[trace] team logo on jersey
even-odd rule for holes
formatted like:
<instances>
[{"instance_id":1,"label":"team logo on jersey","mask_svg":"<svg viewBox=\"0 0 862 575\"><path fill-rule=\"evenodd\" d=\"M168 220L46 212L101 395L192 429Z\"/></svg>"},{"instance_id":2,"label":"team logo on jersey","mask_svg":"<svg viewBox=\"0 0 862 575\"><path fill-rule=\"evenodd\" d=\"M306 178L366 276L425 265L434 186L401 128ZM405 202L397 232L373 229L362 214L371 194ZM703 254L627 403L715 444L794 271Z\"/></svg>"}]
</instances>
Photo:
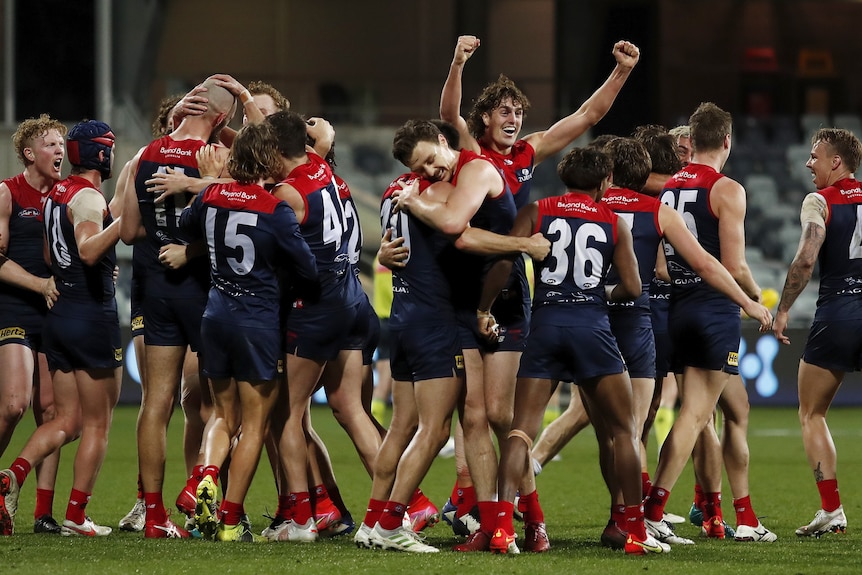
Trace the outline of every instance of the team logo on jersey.
<instances>
[{"instance_id":1,"label":"team logo on jersey","mask_svg":"<svg viewBox=\"0 0 862 575\"><path fill-rule=\"evenodd\" d=\"M115 361L120 362L122 362L123 358L123 352L122 348L115 348L114 351L114 357Z\"/></svg>"},{"instance_id":2,"label":"team logo on jersey","mask_svg":"<svg viewBox=\"0 0 862 575\"><path fill-rule=\"evenodd\" d=\"M459 371L464 369L464 359L463 355L456 355L455 357L455 361L456 367Z\"/></svg>"},{"instance_id":3,"label":"team logo on jersey","mask_svg":"<svg viewBox=\"0 0 862 575\"><path fill-rule=\"evenodd\" d=\"M21 218L41 218L41 212L39 209L30 207L31 208L24 208L19 211L17 215Z\"/></svg>"},{"instance_id":4,"label":"team logo on jersey","mask_svg":"<svg viewBox=\"0 0 862 575\"><path fill-rule=\"evenodd\" d=\"M739 362L739 356L737 352L729 352L728 355L727 360L727 364L730 366L734 366L734 367L738 366Z\"/></svg>"},{"instance_id":5,"label":"team logo on jersey","mask_svg":"<svg viewBox=\"0 0 862 575\"><path fill-rule=\"evenodd\" d=\"M15 339L22 340L26 338L26 329L19 327L9 327L0 330L0 341L3 341L11 339Z\"/></svg>"},{"instance_id":6,"label":"team logo on jersey","mask_svg":"<svg viewBox=\"0 0 862 575\"><path fill-rule=\"evenodd\" d=\"M518 171L517 182L522 183L531 180L532 176L532 172L528 167Z\"/></svg>"},{"instance_id":7,"label":"team logo on jersey","mask_svg":"<svg viewBox=\"0 0 862 575\"><path fill-rule=\"evenodd\" d=\"M144 329L144 320L142 315L139 315L132 318L130 326L132 331L138 331Z\"/></svg>"}]
</instances>

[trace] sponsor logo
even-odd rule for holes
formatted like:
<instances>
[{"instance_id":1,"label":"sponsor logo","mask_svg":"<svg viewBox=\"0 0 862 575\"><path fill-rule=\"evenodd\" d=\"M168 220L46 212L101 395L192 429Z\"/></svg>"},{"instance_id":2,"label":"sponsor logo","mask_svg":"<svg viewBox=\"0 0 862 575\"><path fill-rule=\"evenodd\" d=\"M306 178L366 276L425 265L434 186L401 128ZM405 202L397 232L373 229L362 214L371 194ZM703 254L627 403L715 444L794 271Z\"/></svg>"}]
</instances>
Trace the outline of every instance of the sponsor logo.
<instances>
[{"instance_id":1,"label":"sponsor logo","mask_svg":"<svg viewBox=\"0 0 862 575\"><path fill-rule=\"evenodd\" d=\"M736 352L729 352L728 355L727 360L727 364L730 366L738 366L739 362L739 354Z\"/></svg>"},{"instance_id":2,"label":"sponsor logo","mask_svg":"<svg viewBox=\"0 0 862 575\"><path fill-rule=\"evenodd\" d=\"M582 202L573 202L558 200L556 206L562 209L571 211L575 210L582 211L597 213L597 209L596 206L587 204Z\"/></svg>"},{"instance_id":3,"label":"sponsor logo","mask_svg":"<svg viewBox=\"0 0 862 575\"><path fill-rule=\"evenodd\" d=\"M856 188L852 188L844 190L844 189L840 190L841 195L847 196L856 195L862 194L862 188L858 187L854 187Z\"/></svg>"},{"instance_id":4,"label":"sponsor logo","mask_svg":"<svg viewBox=\"0 0 862 575\"><path fill-rule=\"evenodd\" d=\"M142 330L144 327L144 319L142 315L133 317L130 325L132 331Z\"/></svg>"},{"instance_id":5,"label":"sponsor logo","mask_svg":"<svg viewBox=\"0 0 862 575\"><path fill-rule=\"evenodd\" d=\"M321 164L319 168L314 174L310 174L307 176L309 180L318 180L322 178L325 172L326 168L325 164Z\"/></svg>"},{"instance_id":6,"label":"sponsor logo","mask_svg":"<svg viewBox=\"0 0 862 575\"><path fill-rule=\"evenodd\" d=\"M220 190L219 194L224 197L229 201L236 201L251 200L255 198L255 195L249 194L243 191L231 191L224 189Z\"/></svg>"},{"instance_id":7,"label":"sponsor logo","mask_svg":"<svg viewBox=\"0 0 862 575\"><path fill-rule=\"evenodd\" d=\"M17 213L18 217L23 218L37 218L41 217L41 210L34 208L23 208Z\"/></svg>"},{"instance_id":8,"label":"sponsor logo","mask_svg":"<svg viewBox=\"0 0 862 575\"><path fill-rule=\"evenodd\" d=\"M691 179L696 177L696 175L688 172L686 171L682 171L677 173L674 177L676 179Z\"/></svg>"},{"instance_id":9,"label":"sponsor logo","mask_svg":"<svg viewBox=\"0 0 862 575\"><path fill-rule=\"evenodd\" d=\"M123 356L123 352L122 348L115 348L114 351L114 357L115 361L122 362Z\"/></svg>"},{"instance_id":10,"label":"sponsor logo","mask_svg":"<svg viewBox=\"0 0 862 575\"><path fill-rule=\"evenodd\" d=\"M185 150L178 147L170 148L160 147L160 153L164 155L184 156L191 157L192 155L192 150Z\"/></svg>"},{"instance_id":11,"label":"sponsor logo","mask_svg":"<svg viewBox=\"0 0 862 575\"><path fill-rule=\"evenodd\" d=\"M528 181L532 179L532 172L528 167L518 171L517 182L522 183Z\"/></svg>"},{"instance_id":12,"label":"sponsor logo","mask_svg":"<svg viewBox=\"0 0 862 575\"><path fill-rule=\"evenodd\" d=\"M4 341L10 339L18 339L22 340L26 338L26 329L19 327L9 327L0 330L0 341Z\"/></svg>"}]
</instances>

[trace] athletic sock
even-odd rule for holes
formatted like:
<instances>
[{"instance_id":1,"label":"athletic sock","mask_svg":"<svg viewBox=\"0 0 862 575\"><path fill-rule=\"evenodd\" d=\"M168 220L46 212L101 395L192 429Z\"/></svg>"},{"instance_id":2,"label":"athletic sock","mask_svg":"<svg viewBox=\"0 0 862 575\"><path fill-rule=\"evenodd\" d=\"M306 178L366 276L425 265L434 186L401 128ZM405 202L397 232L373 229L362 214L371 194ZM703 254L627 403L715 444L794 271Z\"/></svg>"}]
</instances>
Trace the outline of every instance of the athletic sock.
<instances>
[{"instance_id":1,"label":"athletic sock","mask_svg":"<svg viewBox=\"0 0 862 575\"><path fill-rule=\"evenodd\" d=\"M514 505L512 502L504 501L498 501L496 505L496 517L494 531L501 529L508 534L514 534L513 517L514 509Z\"/></svg>"},{"instance_id":2,"label":"athletic sock","mask_svg":"<svg viewBox=\"0 0 862 575\"><path fill-rule=\"evenodd\" d=\"M70 497L66 512L65 518L79 525L83 524L86 518L85 510L91 496L91 494L83 492L73 488L70 493Z\"/></svg>"},{"instance_id":3,"label":"athletic sock","mask_svg":"<svg viewBox=\"0 0 862 575\"><path fill-rule=\"evenodd\" d=\"M646 539L646 533L644 521L644 505L634 505L632 506L625 506L624 513L625 531L630 534L636 537L642 541Z\"/></svg>"},{"instance_id":4,"label":"athletic sock","mask_svg":"<svg viewBox=\"0 0 862 575\"><path fill-rule=\"evenodd\" d=\"M525 495L521 495L519 502L519 509L523 502L524 508L524 522L543 522L544 518L543 511L539 502L538 493L536 489L532 493Z\"/></svg>"},{"instance_id":5,"label":"athletic sock","mask_svg":"<svg viewBox=\"0 0 862 575\"><path fill-rule=\"evenodd\" d=\"M309 492L290 492L291 507L293 515L293 520L299 525L305 525L312 516L311 502Z\"/></svg>"},{"instance_id":6,"label":"athletic sock","mask_svg":"<svg viewBox=\"0 0 862 575\"><path fill-rule=\"evenodd\" d=\"M468 513L476 506L477 502L474 485L472 486L458 488L457 516L460 517Z\"/></svg>"},{"instance_id":7,"label":"athletic sock","mask_svg":"<svg viewBox=\"0 0 862 575\"><path fill-rule=\"evenodd\" d=\"M144 492L143 497L146 509L146 522L148 523L161 525L165 523L167 519L167 515L163 501L163 497L161 492L148 493Z\"/></svg>"},{"instance_id":8,"label":"athletic sock","mask_svg":"<svg viewBox=\"0 0 862 575\"><path fill-rule=\"evenodd\" d=\"M10 467L11 471L15 477L19 487L20 488L31 471L32 468L30 462L23 458L19 457L15 459Z\"/></svg>"},{"instance_id":9,"label":"athletic sock","mask_svg":"<svg viewBox=\"0 0 862 575\"><path fill-rule=\"evenodd\" d=\"M654 521L661 521L666 503L670 495L670 491L659 487L654 484L651 488L649 493L644 502L644 508L645 518Z\"/></svg>"},{"instance_id":10,"label":"athletic sock","mask_svg":"<svg viewBox=\"0 0 862 575\"><path fill-rule=\"evenodd\" d=\"M386 505L385 501L373 499L370 499L368 504L363 522L367 527L373 527L379 521L380 517L384 510Z\"/></svg>"},{"instance_id":11,"label":"athletic sock","mask_svg":"<svg viewBox=\"0 0 862 575\"><path fill-rule=\"evenodd\" d=\"M745 525L753 527L757 526L759 522L750 502L750 495L745 496L745 497L733 500L733 505L736 513L737 525Z\"/></svg>"},{"instance_id":12,"label":"athletic sock","mask_svg":"<svg viewBox=\"0 0 862 575\"><path fill-rule=\"evenodd\" d=\"M721 492L708 492L704 494L703 513L705 521L717 516L722 518L721 499Z\"/></svg>"},{"instance_id":13,"label":"athletic sock","mask_svg":"<svg viewBox=\"0 0 862 575\"><path fill-rule=\"evenodd\" d=\"M652 484L649 473L643 470L641 474L642 482L642 498L648 494Z\"/></svg>"},{"instance_id":14,"label":"athletic sock","mask_svg":"<svg viewBox=\"0 0 862 575\"><path fill-rule=\"evenodd\" d=\"M480 519L480 530L486 533L493 533L496 523L497 501L479 501L478 504Z\"/></svg>"},{"instance_id":15,"label":"athletic sock","mask_svg":"<svg viewBox=\"0 0 862 575\"><path fill-rule=\"evenodd\" d=\"M36 488L36 503L34 511L34 518L37 519L45 515L52 516L53 512L52 513L54 494L54 490Z\"/></svg>"},{"instance_id":16,"label":"athletic sock","mask_svg":"<svg viewBox=\"0 0 862 575\"><path fill-rule=\"evenodd\" d=\"M223 524L232 526L240 524L242 517L245 513L243 504L229 501L225 499L220 506L219 515Z\"/></svg>"},{"instance_id":17,"label":"athletic sock","mask_svg":"<svg viewBox=\"0 0 862 575\"><path fill-rule=\"evenodd\" d=\"M817 486L821 499L821 506L824 511L830 512L836 510L841 504L838 486L837 479L832 479L828 480L822 480L817 482Z\"/></svg>"},{"instance_id":18,"label":"athletic sock","mask_svg":"<svg viewBox=\"0 0 862 575\"><path fill-rule=\"evenodd\" d=\"M385 507L378 520L381 528L388 530L394 530L402 525L406 508L405 504L390 500L386 503Z\"/></svg>"}]
</instances>

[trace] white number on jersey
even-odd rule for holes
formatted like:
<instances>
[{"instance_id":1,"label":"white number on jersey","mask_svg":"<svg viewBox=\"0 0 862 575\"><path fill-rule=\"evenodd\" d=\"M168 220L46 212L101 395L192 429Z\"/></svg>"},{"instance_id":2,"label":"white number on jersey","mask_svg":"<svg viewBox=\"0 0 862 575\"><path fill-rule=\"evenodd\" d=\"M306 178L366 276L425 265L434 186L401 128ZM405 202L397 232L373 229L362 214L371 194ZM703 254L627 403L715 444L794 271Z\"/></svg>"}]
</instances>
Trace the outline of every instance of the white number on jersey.
<instances>
[{"instance_id":1,"label":"white number on jersey","mask_svg":"<svg viewBox=\"0 0 862 575\"><path fill-rule=\"evenodd\" d=\"M228 248L241 251L239 259L232 257L225 257L226 261L235 274L242 276L246 275L253 269L255 261L255 247L251 238L246 234L241 233L239 226L255 227L258 220L258 214L245 212L229 212L225 228L223 241L217 243L215 237L216 230L215 222L218 210L209 206L205 219L207 240L210 256L211 267L215 272L217 268L216 258L218 251L215 246L222 245Z\"/></svg>"}]
</instances>

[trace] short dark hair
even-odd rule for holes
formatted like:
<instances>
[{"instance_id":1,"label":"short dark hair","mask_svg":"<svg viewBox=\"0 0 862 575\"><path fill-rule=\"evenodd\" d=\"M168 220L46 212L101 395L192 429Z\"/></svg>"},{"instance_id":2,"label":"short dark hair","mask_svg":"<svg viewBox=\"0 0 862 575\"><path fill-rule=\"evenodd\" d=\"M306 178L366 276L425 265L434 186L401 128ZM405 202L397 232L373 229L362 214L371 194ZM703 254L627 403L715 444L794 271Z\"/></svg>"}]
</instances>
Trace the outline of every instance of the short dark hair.
<instances>
[{"instance_id":1,"label":"short dark hair","mask_svg":"<svg viewBox=\"0 0 862 575\"><path fill-rule=\"evenodd\" d=\"M819 141L825 142L831 146L836 154L841 157L842 161L851 172L855 172L859 166L862 159L862 144L858 138L849 130L837 128L821 128L816 131L812 137L811 141L812 145Z\"/></svg>"},{"instance_id":2,"label":"short dark hair","mask_svg":"<svg viewBox=\"0 0 862 575\"><path fill-rule=\"evenodd\" d=\"M587 191L599 188L603 180L611 175L613 165L609 156L598 148L592 147L574 148L566 154L557 166L558 175L568 190L576 190Z\"/></svg>"},{"instance_id":3,"label":"short dark hair","mask_svg":"<svg viewBox=\"0 0 862 575\"><path fill-rule=\"evenodd\" d=\"M424 141L437 143L439 136L442 132L431 120L409 120L398 129L393 139L392 153L394 158L406 166L408 166L416 145L420 142Z\"/></svg>"},{"instance_id":4,"label":"short dark hair","mask_svg":"<svg viewBox=\"0 0 862 575\"><path fill-rule=\"evenodd\" d=\"M455 150L460 150L460 135L456 127L451 123L438 119L432 119L431 122L438 127L440 131L448 141L450 147Z\"/></svg>"},{"instance_id":5,"label":"short dark hair","mask_svg":"<svg viewBox=\"0 0 862 575\"><path fill-rule=\"evenodd\" d=\"M619 137L619 136L612 134L602 134L597 136L586 145L589 147L593 147L601 150L612 140Z\"/></svg>"},{"instance_id":6,"label":"short dark hair","mask_svg":"<svg viewBox=\"0 0 862 575\"><path fill-rule=\"evenodd\" d=\"M478 140L483 136L486 128L482 116L490 113L501 104L504 99L511 98L513 104L521 104L524 114L530 107L530 102L526 95L517 87L513 81L501 73L496 81L487 85L479 95L466 119L469 132Z\"/></svg>"},{"instance_id":7,"label":"short dark hair","mask_svg":"<svg viewBox=\"0 0 862 575\"><path fill-rule=\"evenodd\" d=\"M732 117L730 113L722 109L712 102L705 102L700 104L690 118L688 123L690 127L692 145L695 152L717 150L722 148L725 136L732 133Z\"/></svg>"},{"instance_id":8,"label":"short dark hair","mask_svg":"<svg viewBox=\"0 0 862 575\"><path fill-rule=\"evenodd\" d=\"M238 131L232 145L227 165L228 173L238 182L242 184L253 183L260 179L279 176L281 164L275 135L270 125L266 123L247 124Z\"/></svg>"},{"instance_id":9,"label":"short dark hair","mask_svg":"<svg viewBox=\"0 0 862 575\"><path fill-rule=\"evenodd\" d=\"M652 169L652 165L648 151L642 143L632 138L624 138L620 137L612 140L605 145L603 151L610 156L613 166L613 180L614 186L640 192L645 185Z\"/></svg>"},{"instance_id":10,"label":"short dark hair","mask_svg":"<svg viewBox=\"0 0 862 575\"><path fill-rule=\"evenodd\" d=\"M307 131L307 125L305 119L298 113L287 110L283 110L266 117L266 123L270 125L275 137L278 152L285 158L297 158L306 153Z\"/></svg>"},{"instance_id":11,"label":"short dark hair","mask_svg":"<svg viewBox=\"0 0 862 575\"><path fill-rule=\"evenodd\" d=\"M652 165L652 172L660 174L671 175L682 169L682 164L676 150L677 146L676 140L663 126L647 125L635 129L634 138L644 145L650 157Z\"/></svg>"}]
</instances>

